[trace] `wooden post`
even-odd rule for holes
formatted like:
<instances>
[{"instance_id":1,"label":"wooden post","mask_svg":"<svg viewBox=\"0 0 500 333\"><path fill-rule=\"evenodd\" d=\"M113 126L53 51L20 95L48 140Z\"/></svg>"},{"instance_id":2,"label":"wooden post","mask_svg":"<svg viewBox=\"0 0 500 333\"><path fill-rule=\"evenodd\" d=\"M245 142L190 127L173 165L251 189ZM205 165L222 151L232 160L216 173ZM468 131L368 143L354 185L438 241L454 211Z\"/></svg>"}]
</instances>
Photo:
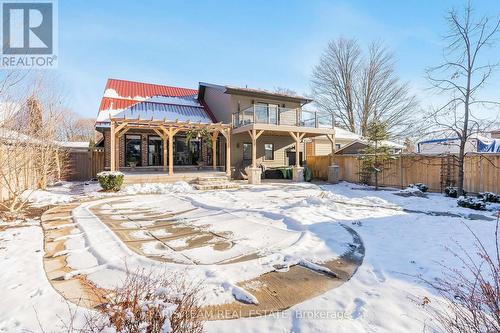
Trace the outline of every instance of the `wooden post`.
<instances>
[{"instance_id":1,"label":"wooden post","mask_svg":"<svg viewBox=\"0 0 500 333\"><path fill-rule=\"evenodd\" d=\"M289 133L295 141L296 157L296 167L300 167L300 154L299 150L300 142L305 135L305 133L300 134L300 132L295 132L297 133L291 132L289 132Z\"/></svg>"},{"instance_id":2,"label":"wooden post","mask_svg":"<svg viewBox=\"0 0 500 333\"><path fill-rule=\"evenodd\" d=\"M299 134L297 131L296 144L296 167L300 167L300 152L299 147L300 143Z\"/></svg>"},{"instance_id":3,"label":"wooden post","mask_svg":"<svg viewBox=\"0 0 500 333\"><path fill-rule=\"evenodd\" d=\"M169 142L168 137L165 133L162 135L163 143L163 172L167 173L167 143Z\"/></svg>"},{"instance_id":4,"label":"wooden post","mask_svg":"<svg viewBox=\"0 0 500 333\"><path fill-rule=\"evenodd\" d=\"M168 146L169 144L168 150L169 168L169 175L172 176L173 174L173 138L174 136L172 127L169 127L168 130Z\"/></svg>"},{"instance_id":5,"label":"wooden post","mask_svg":"<svg viewBox=\"0 0 500 333\"><path fill-rule=\"evenodd\" d=\"M261 136L264 131L265 130L261 130L257 132L257 130L253 129L250 131L248 131L252 141L252 168L256 168L257 166L256 161L257 139Z\"/></svg>"},{"instance_id":6,"label":"wooden post","mask_svg":"<svg viewBox=\"0 0 500 333\"><path fill-rule=\"evenodd\" d=\"M218 131L212 133L212 160L213 170L215 171L217 168L216 152L216 148L217 140L219 133Z\"/></svg>"},{"instance_id":7,"label":"wooden post","mask_svg":"<svg viewBox=\"0 0 500 333\"><path fill-rule=\"evenodd\" d=\"M257 167L256 160L256 131L254 128L251 132L252 146L252 168L256 168Z\"/></svg>"},{"instance_id":8,"label":"wooden post","mask_svg":"<svg viewBox=\"0 0 500 333\"><path fill-rule=\"evenodd\" d=\"M158 134L158 136L162 139L163 145L163 172L167 172L167 148L168 136L163 127L160 127L161 131L155 128L152 129Z\"/></svg>"},{"instance_id":9,"label":"wooden post","mask_svg":"<svg viewBox=\"0 0 500 333\"><path fill-rule=\"evenodd\" d=\"M333 135L327 135L327 137L331 144L332 153L331 154L330 165L334 165L334 157L336 152L335 139L335 134Z\"/></svg>"},{"instance_id":10,"label":"wooden post","mask_svg":"<svg viewBox=\"0 0 500 333\"><path fill-rule=\"evenodd\" d=\"M169 127L167 131L162 125L160 128L168 133L168 142L169 146L168 150L169 164L169 175L173 175L173 148L173 142L174 136L182 129L180 128Z\"/></svg>"},{"instance_id":11,"label":"wooden post","mask_svg":"<svg viewBox=\"0 0 500 333\"><path fill-rule=\"evenodd\" d=\"M115 125L113 121L111 121L110 130L110 169L111 171L115 171L115 161L116 163L115 154Z\"/></svg>"},{"instance_id":12,"label":"wooden post","mask_svg":"<svg viewBox=\"0 0 500 333\"><path fill-rule=\"evenodd\" d=\"M222 129L221 134L225 137L226 143L226 173L227 177L231 178L231 161L230 152L231 150L230 133L231 135L230 130L229 128L225 129Z\"/></svg>"}]
</instances>

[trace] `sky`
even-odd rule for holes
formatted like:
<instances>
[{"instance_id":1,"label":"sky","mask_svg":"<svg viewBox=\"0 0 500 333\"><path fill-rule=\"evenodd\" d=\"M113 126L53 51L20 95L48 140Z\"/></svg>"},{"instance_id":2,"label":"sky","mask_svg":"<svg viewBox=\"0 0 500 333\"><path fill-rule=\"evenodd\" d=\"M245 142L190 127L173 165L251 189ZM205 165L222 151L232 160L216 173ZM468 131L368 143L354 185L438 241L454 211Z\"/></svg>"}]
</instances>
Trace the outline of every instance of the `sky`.
<instances>
[{"instance_id":1,"label":"sky","mask_svg":"<svg viewBox=\"0 0 500 333\"><path fill-rule=\"evenodd\" d=\"M197 88L198 81L271 90L276 87L289 88L301 94L309 93L312 70L329 41L341 37L357 39L364 49L373 41L383 41L394 53L397 60L397 72L402 80L409 82L413 91L418 97L424 109L430 105L440 103L440 98L431 91L425 77L425 68L441 63L443 44L442 38L447 28L444 16L451 7L461 8L465 2L448 0L362 1L281 0L255 1L137 1L83 1L59 0L59 63L55 73L63 88L70 108L84 117L96 117L107 78L115 78L193 88ZM475 6L478 14L500 16L500 0L477 0ZM484 96L500 99L500 75L496 74L484 90ZM500 47L488 53L492 61L500 61Z\"/></svg>"}]
</instances>

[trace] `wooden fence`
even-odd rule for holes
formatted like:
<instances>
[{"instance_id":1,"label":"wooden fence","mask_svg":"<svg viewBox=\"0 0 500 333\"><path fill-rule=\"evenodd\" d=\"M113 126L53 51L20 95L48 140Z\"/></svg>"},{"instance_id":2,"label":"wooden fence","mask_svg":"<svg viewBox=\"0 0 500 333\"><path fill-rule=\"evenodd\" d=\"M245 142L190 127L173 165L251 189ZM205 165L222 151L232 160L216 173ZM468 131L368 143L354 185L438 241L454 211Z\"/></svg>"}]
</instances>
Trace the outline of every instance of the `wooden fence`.
<instances>
[{"instance_id":1,"label":"wooden fence","mask_svg":"<svg viewBox=\"0 0 500 333\"><path fill-rule=\"evenodd\" d=\"M86 181L95 178L98 173L104 170L105 157L103 149L95 148L94 149L70 151L69 154L67 172L65 179L71 181Z\"/></svg>"},{"instance_id":2,"label":"wooden fence","mask_svg":"<svg viewBox=\"0 0 500 333\"><path fill-rule=\"evenodd\" d=\"M457 157L453 155L435 155L403 154L394 156L391 160L386 162L379 176L379 185L391 187L404 188L413 183L424 183L429 186L430 191L442 192L446 186L455 186L458 178ZM464 171L464 187L467 192L475 193L487 191L500 193L500 154L486 153L470 153L465 156ZM361 161L359 155L335 155L335 162L339 167L339 179L355 183L360 183L360 175ZM307 165L311 168L314 179L327 179L331 156L307 156Z\"/></svg>"},{"instance_id":3,"label":"wooden fence","mask_svg":"<svg viewBox=\"0 0 500 333\"><path fill-rule=\"evenodd\" d=\"M64 153L61 178L64 180L73 181L86 181L95 178L98 173L104 170L105 159L102 147L101 149L77 150L70 150ZM7 175L16 174L16 182L11 182L11 186L15 185L17 189L21 190L33 189L39 186L33 182L35 170L32 164L27 164L20 169L16 169L15 172L6 173L4 169L2 174ZM10 199L10 194L6 186L5 182L0 182L0 202ZM0 144L0 159L2 155L2 147ZM8 167L4 165L3 167Z\"/></svg>"}]
</instances>

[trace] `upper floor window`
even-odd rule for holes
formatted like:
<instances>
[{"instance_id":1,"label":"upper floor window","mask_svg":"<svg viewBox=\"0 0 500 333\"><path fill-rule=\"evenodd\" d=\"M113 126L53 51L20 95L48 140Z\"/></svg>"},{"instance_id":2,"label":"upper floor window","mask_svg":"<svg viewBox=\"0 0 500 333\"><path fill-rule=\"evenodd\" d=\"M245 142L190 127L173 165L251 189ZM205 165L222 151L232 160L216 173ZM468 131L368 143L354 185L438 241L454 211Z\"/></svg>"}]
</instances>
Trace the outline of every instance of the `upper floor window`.
<instances>
[{"instance_id":1,"label":"upper floor window","mask_svg":"<svg viewBox=\"0 0 500 333\"><path fill-rule=\"evenodd\" d=\"M264 147L265 152L264 157L265 160L274 160L274 144L270 143L266 143Z\"/></svg>"}]
</instances>

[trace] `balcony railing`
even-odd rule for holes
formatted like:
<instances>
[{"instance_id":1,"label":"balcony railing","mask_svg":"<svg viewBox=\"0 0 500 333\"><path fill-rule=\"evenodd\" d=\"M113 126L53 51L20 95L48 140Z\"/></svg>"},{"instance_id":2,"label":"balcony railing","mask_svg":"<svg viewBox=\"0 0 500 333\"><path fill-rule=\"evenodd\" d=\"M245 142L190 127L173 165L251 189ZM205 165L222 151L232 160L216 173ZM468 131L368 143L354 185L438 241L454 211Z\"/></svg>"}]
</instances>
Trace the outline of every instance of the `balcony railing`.
<instances>
[{"instance_id":1,"label":"balcony railing","mask_svg":"<svg viewBox=\"0 0 500 333\"><path fill-rule=\"evenodd\" d=\"M275 106L254 105L246 109L233 113L232 121L235 128L251 124L266 124L290 126L294 126L318 128L333 128L333 119L332 115L318 112L302 110L301 108L292 109Z\"/></svg>"}]
</instances>

